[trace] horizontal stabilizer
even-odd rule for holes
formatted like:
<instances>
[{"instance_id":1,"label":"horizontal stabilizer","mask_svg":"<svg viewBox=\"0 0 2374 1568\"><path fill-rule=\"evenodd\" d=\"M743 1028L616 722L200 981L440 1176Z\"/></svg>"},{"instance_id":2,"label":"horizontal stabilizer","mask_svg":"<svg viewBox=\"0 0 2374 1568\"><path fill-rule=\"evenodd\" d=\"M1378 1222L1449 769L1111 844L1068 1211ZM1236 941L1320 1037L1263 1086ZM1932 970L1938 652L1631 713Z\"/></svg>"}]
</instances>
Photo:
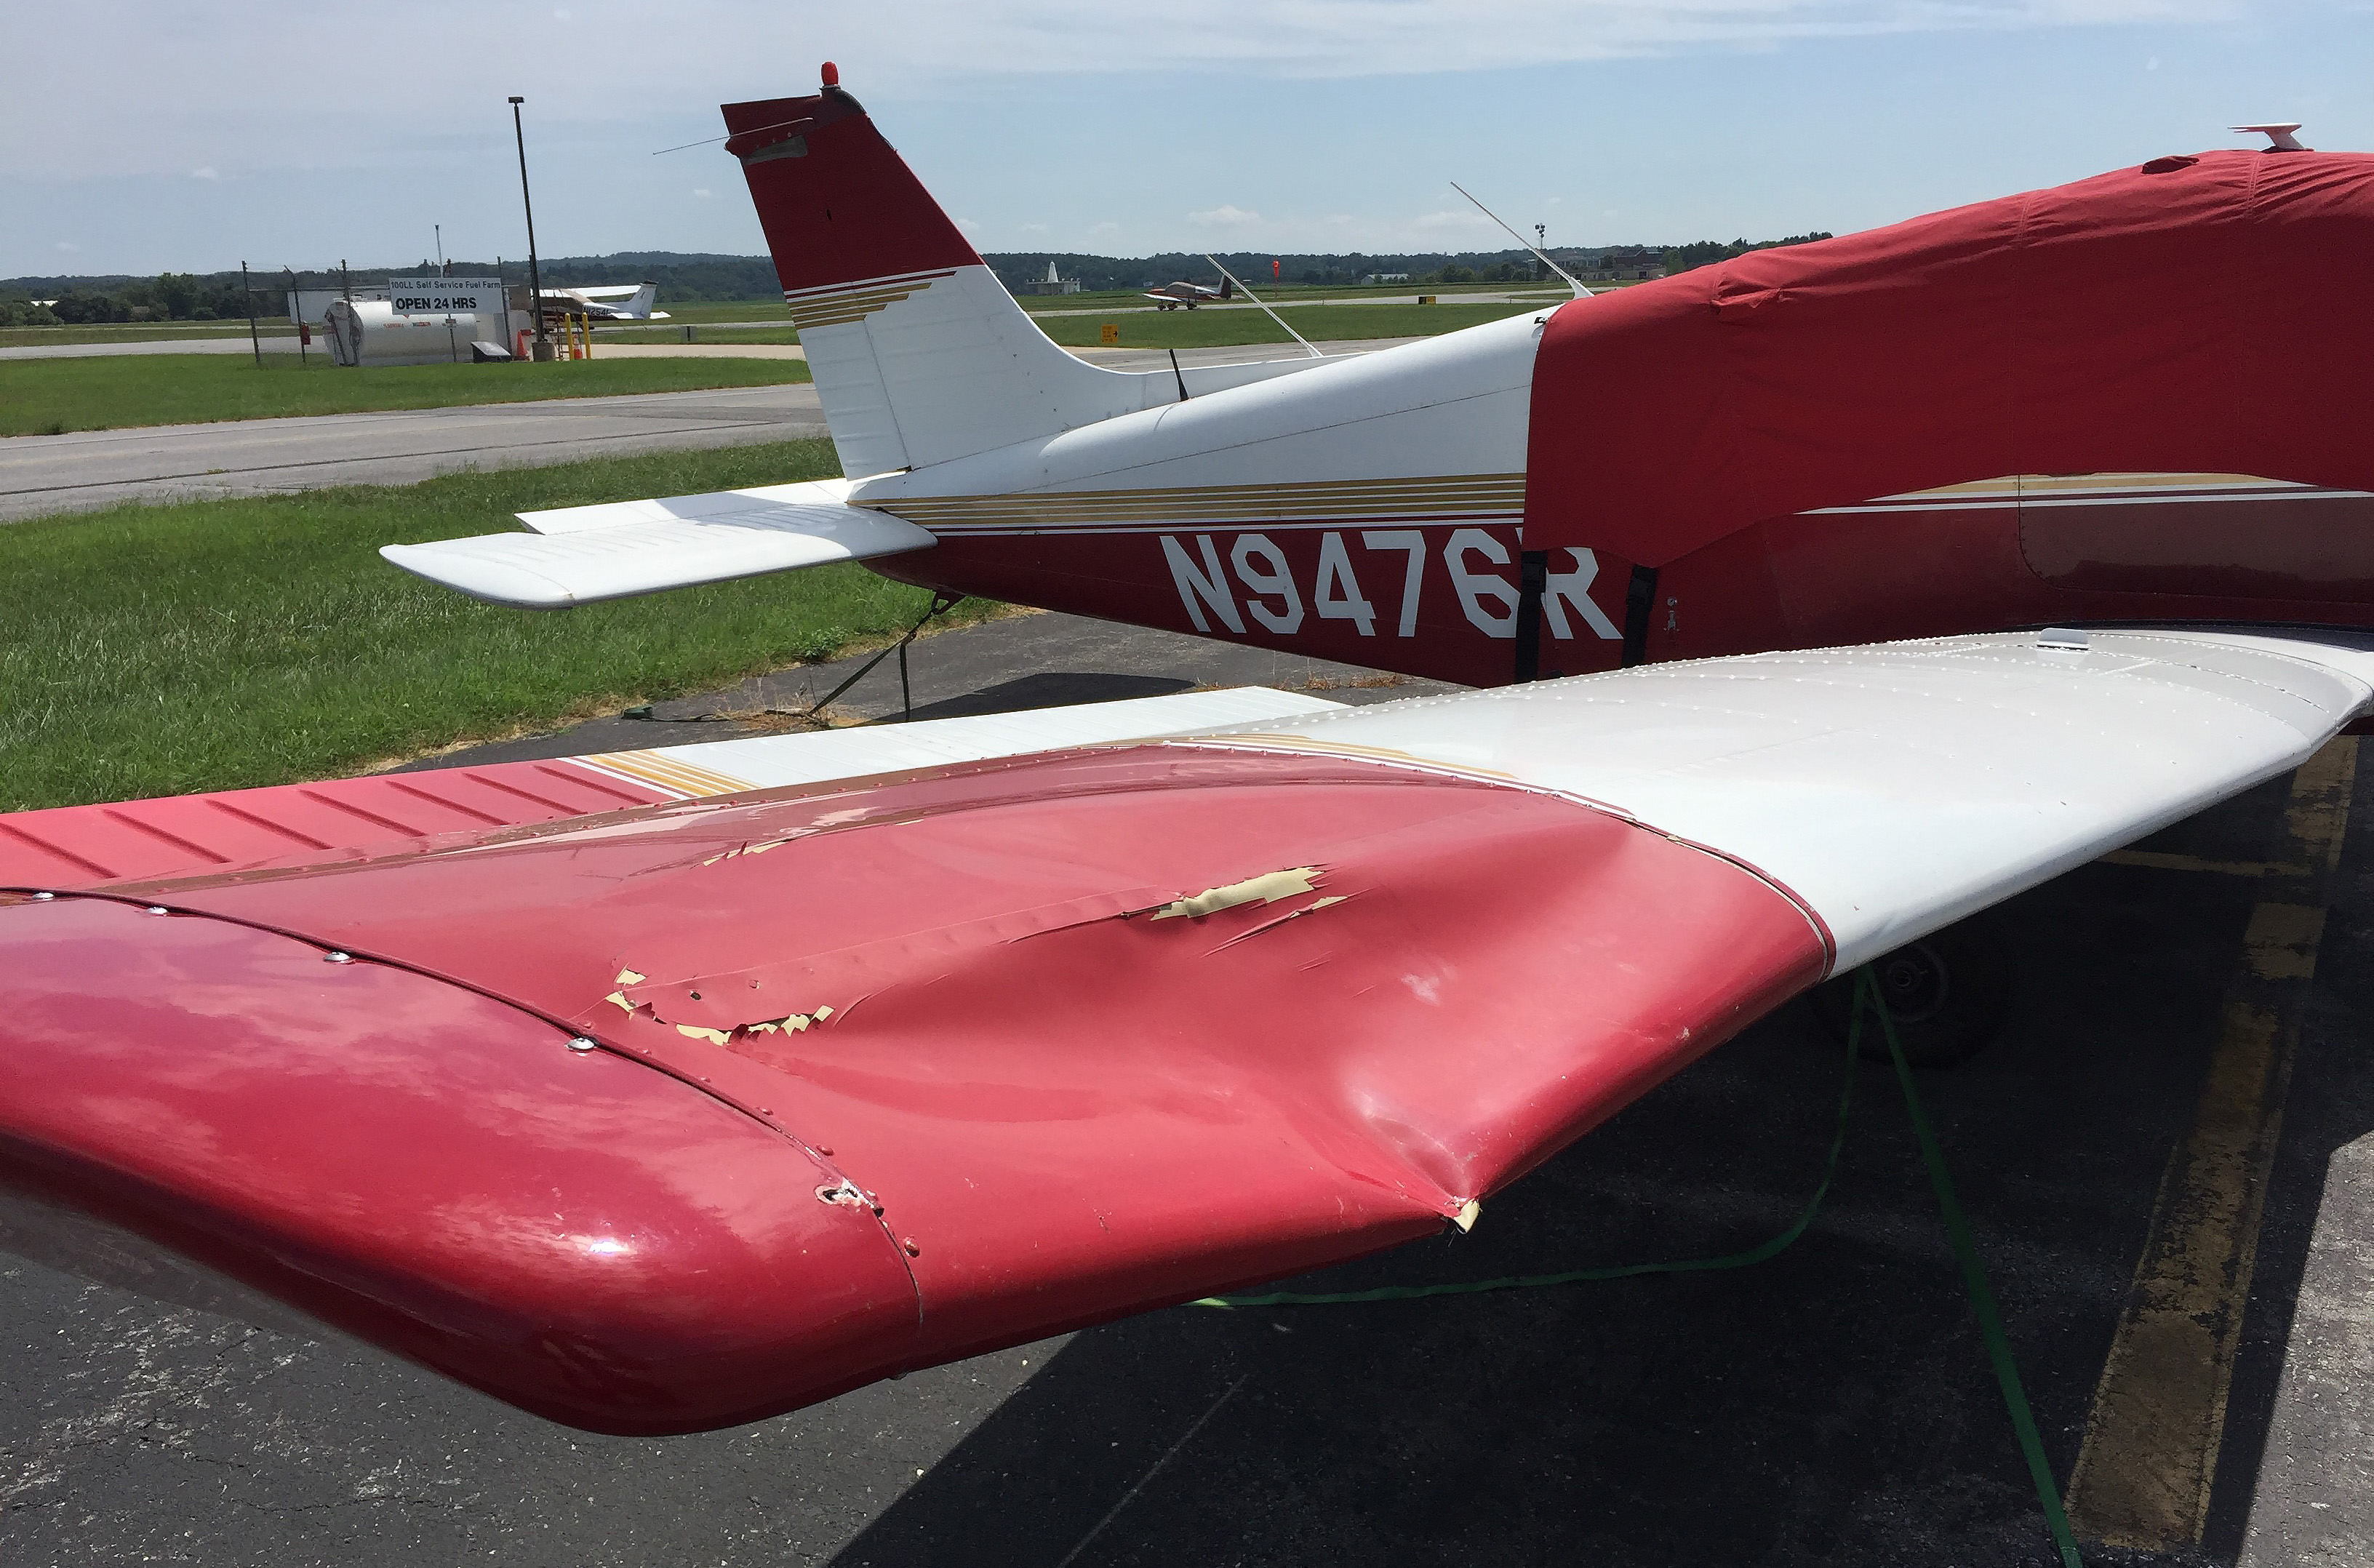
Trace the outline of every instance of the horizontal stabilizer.
<instances>
[{"instance_id":1,"label":"horizontal stabilizer","mask_svg":"<svg viewBox=\"0 0 2374 1568\"><path fill-rule=\"evenodd\" d=\"M913 523L843 502L846 483L802 484L519 514L534 532L495 534L426 544L382 546L381 556L401 568L486 602L523 608L554 609L795 568L892 555L931 546L934 536Z\"/></svg>"}]
</instances>

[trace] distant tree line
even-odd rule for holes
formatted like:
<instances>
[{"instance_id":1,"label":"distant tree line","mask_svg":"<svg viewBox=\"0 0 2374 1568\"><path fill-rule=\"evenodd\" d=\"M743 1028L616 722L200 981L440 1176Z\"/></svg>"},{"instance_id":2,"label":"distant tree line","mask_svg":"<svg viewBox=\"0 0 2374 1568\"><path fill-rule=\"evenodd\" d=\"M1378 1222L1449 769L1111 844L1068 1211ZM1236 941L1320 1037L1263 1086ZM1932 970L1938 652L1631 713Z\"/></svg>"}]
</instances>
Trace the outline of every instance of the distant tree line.
<instances>
[{"instance_id":1,"label":"distant tree line","mask_svg":"<svg viewBox=\"0 0 2374 1568\"><path fill-rule=\"evenodd\" d=\"M1753 252L1832 239L1834 235L1826 231L1814 231L1782 238L1751 242L1740 238L1730 242L1704 240L1684 245L1665 247L1663 253L1664 269L1668 275L1726 261Z\"/></svg>"},{"instance_id":2,"label":"distant tree line","mask_svg":"<svg viewBox=\"0 0 2374 1568\"><path fill-rule=\"evenodd\" d=\"M206 274L166 273L154 276L55 276L0 280L0 326L244 319L252 309L237 271ZM1535 279L1537 263L1526 251L1489 252L1346 253L1215 252L1221 263L1256 291L1275 280L1306 286L1350 285L1378 274L1406 274L1413 283L1524 282ZM661 301L695 302L772 298L780 290L770 258L662 252L541 259L538 271L546 287L657 282ZM1130 259L1069 252L999 252L982 259L1010 288L1044 279L1049 263L1089 291L1136 290L1184 278L1213 283L1217 275L1202 255L1177 252ZM437 269L425 258L415 264L336 271L255 271L253 309L258 316L280 317L287 287L377 288L391 275L418 275ZM1667 274L1683 272L1756 251L1832 238L1818 231L1768 240L1700 241L1678 246L1618 248L1661 255ZM511 284L526 282L525 262L507 257L499 261L450 261L446 269L456 276L499 274ZM1594 252L1558 247L1550 253L1563 264L1589 270ZM34 298L55 298L54 308L34 307Z\"/></svg>"},{"instance_id":3,"label":"distant tree line","mask_svg":"<svg viewBox=\"0 0 2374 1568\"><path fill-rule=\"evenodd\" d=\"M1353 253L1215 252L1216 259L1256 291L1275 282L1306 286L1350 286L1377 274L1405 274L1414 282L1529 281L1537 266L1527 252L1509 251L1497 252ZM1086 291L1130 290L1156 287L1179 279L1216 283L1218 275L1201 253L1165 252L1137 259L1064 252L1002 252L985 254L983 260L1011 289L1044 279L1051 262L1064 279L1077 279Z\"/></svg>"}]
</instances>

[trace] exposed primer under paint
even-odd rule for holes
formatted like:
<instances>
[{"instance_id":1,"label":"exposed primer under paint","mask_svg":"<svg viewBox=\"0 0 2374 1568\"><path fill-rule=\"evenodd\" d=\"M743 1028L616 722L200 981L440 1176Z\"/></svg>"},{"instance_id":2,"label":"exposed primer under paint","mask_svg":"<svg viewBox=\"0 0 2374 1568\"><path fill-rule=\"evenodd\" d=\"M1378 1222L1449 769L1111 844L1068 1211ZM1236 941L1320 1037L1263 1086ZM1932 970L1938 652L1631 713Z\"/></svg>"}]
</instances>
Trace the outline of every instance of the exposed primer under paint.
<instances>
[{"instance_id":1,"label":"exposed primer under paint","mask_svg":"<svg viewBox=\"0 0 2374 1568\"><path fill-rule=\"evenodd\" d=\"M1172 901L1153 911L1150 918L1158 920L1180 918L1200 918L1252 902L1275 903L1282 899L1312 892L1322 868L1310 865L1267 872Z\"/></svg>"}]
</instances>

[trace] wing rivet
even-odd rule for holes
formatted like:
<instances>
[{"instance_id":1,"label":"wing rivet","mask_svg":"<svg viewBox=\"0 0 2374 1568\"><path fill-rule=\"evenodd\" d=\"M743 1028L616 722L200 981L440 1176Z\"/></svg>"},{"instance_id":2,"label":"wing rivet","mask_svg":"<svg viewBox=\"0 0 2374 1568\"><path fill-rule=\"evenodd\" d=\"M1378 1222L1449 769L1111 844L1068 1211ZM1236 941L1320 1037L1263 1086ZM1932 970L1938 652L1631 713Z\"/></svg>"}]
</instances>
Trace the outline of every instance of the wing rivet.
<instances>
[{"instance_id":1,"label":"wing rivet","mask_svg":"<svg viewBox=\"0 0 2374 1568\"><path fill-rule=\"evenodd\" d=\"M596 1049L597 1041L582 1036L572 1037L566 1042L568 1048L574 1052L585 1052Z\"/></svg>"},{"instance_id":2,"label":"wing rivet","mask_svg":"<svg viewBox=\"0 0 2374 1568\"><path fill-rule=\"evenodd\" d=\"M53 892L43 891L34 893L31 896L34 901L53 901L56 895Z\"/></svg>"},{"instance_id":3,"label":"wing rivet","mask_svg":"<svg viewBox=\"0 0 2374 1568\"><path fill-rule=\"evenodd\" d=\"M325 963L342 965L353 962L352 955L343 951L332 950L323 954L323 958Z\"/></svg>"},{"instance_id":4,"label":"wing rivet","mask_svg":"<svg viewBox=\"0 0 2374 1568\"><path fill-rule=\"evenodd\" d=\"M921 1248L918 1243L911 1237L901 1238L901 1247L908 1257L919 1257Z\"/></svg>"},{"instance_id":5,"label":"wing rivet","mask_svg":"<svg viewBox=\"0 0 2374 1568\"><path fill-rule=\"evenodd\" d=\"M698 991L688 992L689 1000L701 1000L701 993Z\"/></svg>"},{"instance_id":6,"label":"wing rivet","mask_svg":"<svg viewBox=\"0 0 2374 1568\"><path fill-rule=\"evenodd\" d=\"M154 916L166 916L169 912L166 907L158 906L147 907L146 913Z\"/></svg>"}]
</instances>

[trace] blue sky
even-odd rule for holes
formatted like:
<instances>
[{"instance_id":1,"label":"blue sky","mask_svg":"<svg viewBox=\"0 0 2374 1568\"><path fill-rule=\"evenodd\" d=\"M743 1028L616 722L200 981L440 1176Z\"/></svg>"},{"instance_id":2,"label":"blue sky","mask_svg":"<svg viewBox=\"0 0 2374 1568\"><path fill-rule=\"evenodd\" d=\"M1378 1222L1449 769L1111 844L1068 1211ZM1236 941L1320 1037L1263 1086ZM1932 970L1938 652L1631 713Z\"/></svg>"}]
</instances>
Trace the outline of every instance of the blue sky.
<instances>
[{"instance_id":1,"label":"blue sky","mask_svg":"<svg viewBox=\"0 0 2374 1568\"><path fill-rule=\"evenodd\" d=\"M2241 119L2299 119L2311 146L2374 148L2374 5L2247 0L1762 0L1529 4L1500 0L1323 0L1148 8L1050 0L1014 4L685 1L666 7L496 0L449 11L252 0L234 39L220 10L95 0L76 11L76 36L109 41L74 63L16 48L0 64L0 275L402 262L427 255L439 223L450 254L524 254L506 94L524 94L542 252L763 250L736 166L712 146L652 156L654 149L718 135L717 102L810 91L827 57L983 251L1492 249L1498 241L1448 188L1455 178L1514 221L1569 244L1846 231L2181 150L2249 143L2222 129Z\"/></svg>"}]
</instances>

